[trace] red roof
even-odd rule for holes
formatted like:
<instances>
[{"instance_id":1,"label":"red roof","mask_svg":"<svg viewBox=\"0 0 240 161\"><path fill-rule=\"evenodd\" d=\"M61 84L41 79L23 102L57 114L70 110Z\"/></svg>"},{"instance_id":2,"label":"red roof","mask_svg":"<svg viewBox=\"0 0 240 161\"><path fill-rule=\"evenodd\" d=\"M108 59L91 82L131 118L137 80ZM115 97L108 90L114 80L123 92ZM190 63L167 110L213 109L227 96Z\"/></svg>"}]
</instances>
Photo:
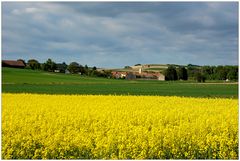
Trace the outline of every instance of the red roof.
<instances>
[{"instance_id":1,"label":"red roof","mask_svg":"<svg viewBox=\"0 0 240 161\"><path fill-rule=\"evenodd\" d=\"M25 67L25 64L21 61L7 60L2 60L2 64L5 65L12 66Z\"/></svg>"}]
</instances>

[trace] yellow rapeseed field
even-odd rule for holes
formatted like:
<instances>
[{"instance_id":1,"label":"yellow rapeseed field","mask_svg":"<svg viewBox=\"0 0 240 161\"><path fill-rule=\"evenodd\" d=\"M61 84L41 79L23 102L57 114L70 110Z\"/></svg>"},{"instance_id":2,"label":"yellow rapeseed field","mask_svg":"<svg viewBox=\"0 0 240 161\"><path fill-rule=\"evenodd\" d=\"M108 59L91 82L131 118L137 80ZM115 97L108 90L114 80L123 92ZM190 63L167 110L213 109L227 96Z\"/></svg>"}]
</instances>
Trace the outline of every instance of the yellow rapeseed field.
<instances>
[{"instance_id":1,"label":"yellow rapeseed field","mask_svg":"<svg viewBox=\"0 0 240 161\"><path fill-rule=\"evenodd\" d=\"M178 159L192 159L197 158L218 159L238 159L238 99L218 99L173 97L151 96L124 96L80 95L61 95L27 94L8 94L2 93L2 158L5 159L77 159L167 159L171 158Z\"/></svg>"}]
</instances>

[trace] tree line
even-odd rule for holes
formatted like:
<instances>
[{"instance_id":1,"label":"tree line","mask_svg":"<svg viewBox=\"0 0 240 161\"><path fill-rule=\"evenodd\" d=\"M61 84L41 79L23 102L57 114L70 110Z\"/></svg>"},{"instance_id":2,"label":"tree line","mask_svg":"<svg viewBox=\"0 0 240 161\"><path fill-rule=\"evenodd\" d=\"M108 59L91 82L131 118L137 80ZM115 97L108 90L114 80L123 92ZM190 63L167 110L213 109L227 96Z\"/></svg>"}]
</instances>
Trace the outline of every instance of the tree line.
<instances>
[{"instance_id":1,"label":"tree line","mask_svg":"<svg viewBox=\"0 0 240 161\"><path fill-rule=\"evenodd\" d=\"M230 65L224 66L200 66L189 64L186 66L170 65L163 73L165 76L165 80L169 81L180 80L195 80L198 82L205 82L205 80L226 80L237 81L238 79L238 66L228 66ZM67 71L72 74L79 74L89 76L103 77L112 78L112 75L110 70L106 70L98 71L96 67L89 67L86 65L84 66L75 62L71 62L68 66L65 62L58 64L56 63L50 59L49 59L45 62L41 64L37 60L33 59L28 60L27 63L24 60L20 59L17 61L22 61L26 66L25 68L36 70L41 70L51 72L53 72L57 70L57 72L64 73Z\"/></svg>"},{"instance_id":2,"label":"tree line","mask_svg":"<svg viewBox=\"0 0 240 161\"><path fill-rule=\"evenodd\" d=\"M185 67L180 67L176 68L175 66L170 66L164 71L165 79L166 80L195 80L198 82L205 82L205 80L229 80L234 81L238 80L238 66L198 66L189 64Z\"/></svg>"},{"instance_id":3,"label":"tree line","mask_svg":"<svg viewBox=\"0 0 240 161\"><path fill-rule=\"evenodd\" d=\"M101 71L97 71L97 67L96 66L92 67L88 67L87 65L84 66L76 62L71 62L68 66L65 62L56 64L53 60L49 59L45 62L41 64L35 59L31 59L27 61L27 64L24 60L20 59L17 61L21 61L27 66L24 68L35 70L41 70L51 72L57 72L64 73L68 72L72 74L79 74L88 76L107 77L107 78L111 77L111 71L105 70Z\"/></svg>"}]
</instances>

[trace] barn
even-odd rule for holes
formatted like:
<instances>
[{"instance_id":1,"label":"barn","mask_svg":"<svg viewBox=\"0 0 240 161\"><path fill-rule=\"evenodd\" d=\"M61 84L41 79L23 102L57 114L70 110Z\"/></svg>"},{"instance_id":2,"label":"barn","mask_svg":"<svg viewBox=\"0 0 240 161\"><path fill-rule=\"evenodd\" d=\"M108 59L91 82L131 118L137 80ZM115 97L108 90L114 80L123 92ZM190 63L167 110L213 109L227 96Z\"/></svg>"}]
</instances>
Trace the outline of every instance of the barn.
<instances>
[{"instance_id":1,"label":"barn","mask_svg":"<svg viewBox=\"0 0 240 161\"><path fill-rule=\"evenodd\" d=\"M2 67L6 67L19 68L25 68L25 66L24 62L19 60L20 61L10 60L2 60Z\"/></svg>"}]
</instances>

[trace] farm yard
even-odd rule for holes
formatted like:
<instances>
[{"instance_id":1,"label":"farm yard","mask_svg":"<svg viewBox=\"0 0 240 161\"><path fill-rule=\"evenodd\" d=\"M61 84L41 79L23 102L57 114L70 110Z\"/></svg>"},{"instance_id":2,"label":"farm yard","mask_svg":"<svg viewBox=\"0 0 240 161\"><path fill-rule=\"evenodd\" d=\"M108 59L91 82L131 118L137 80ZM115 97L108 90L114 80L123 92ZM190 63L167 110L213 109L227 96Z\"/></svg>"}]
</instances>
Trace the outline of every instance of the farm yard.
<instances>
[{"instance_id":1,"label":"farm yard","mask_svg":"<svg viewBox=\"0 0 240 161\"><path fill-rule=\"evenodd\" d=\"M179 81L165 82L149 80L121 80L102 78L85 77L78 75L70 75L22 69L2 68L2 159L9 159L238 159L238 84L219 82L196 83L191 81Z\"/></svg>"}]
</instances>

